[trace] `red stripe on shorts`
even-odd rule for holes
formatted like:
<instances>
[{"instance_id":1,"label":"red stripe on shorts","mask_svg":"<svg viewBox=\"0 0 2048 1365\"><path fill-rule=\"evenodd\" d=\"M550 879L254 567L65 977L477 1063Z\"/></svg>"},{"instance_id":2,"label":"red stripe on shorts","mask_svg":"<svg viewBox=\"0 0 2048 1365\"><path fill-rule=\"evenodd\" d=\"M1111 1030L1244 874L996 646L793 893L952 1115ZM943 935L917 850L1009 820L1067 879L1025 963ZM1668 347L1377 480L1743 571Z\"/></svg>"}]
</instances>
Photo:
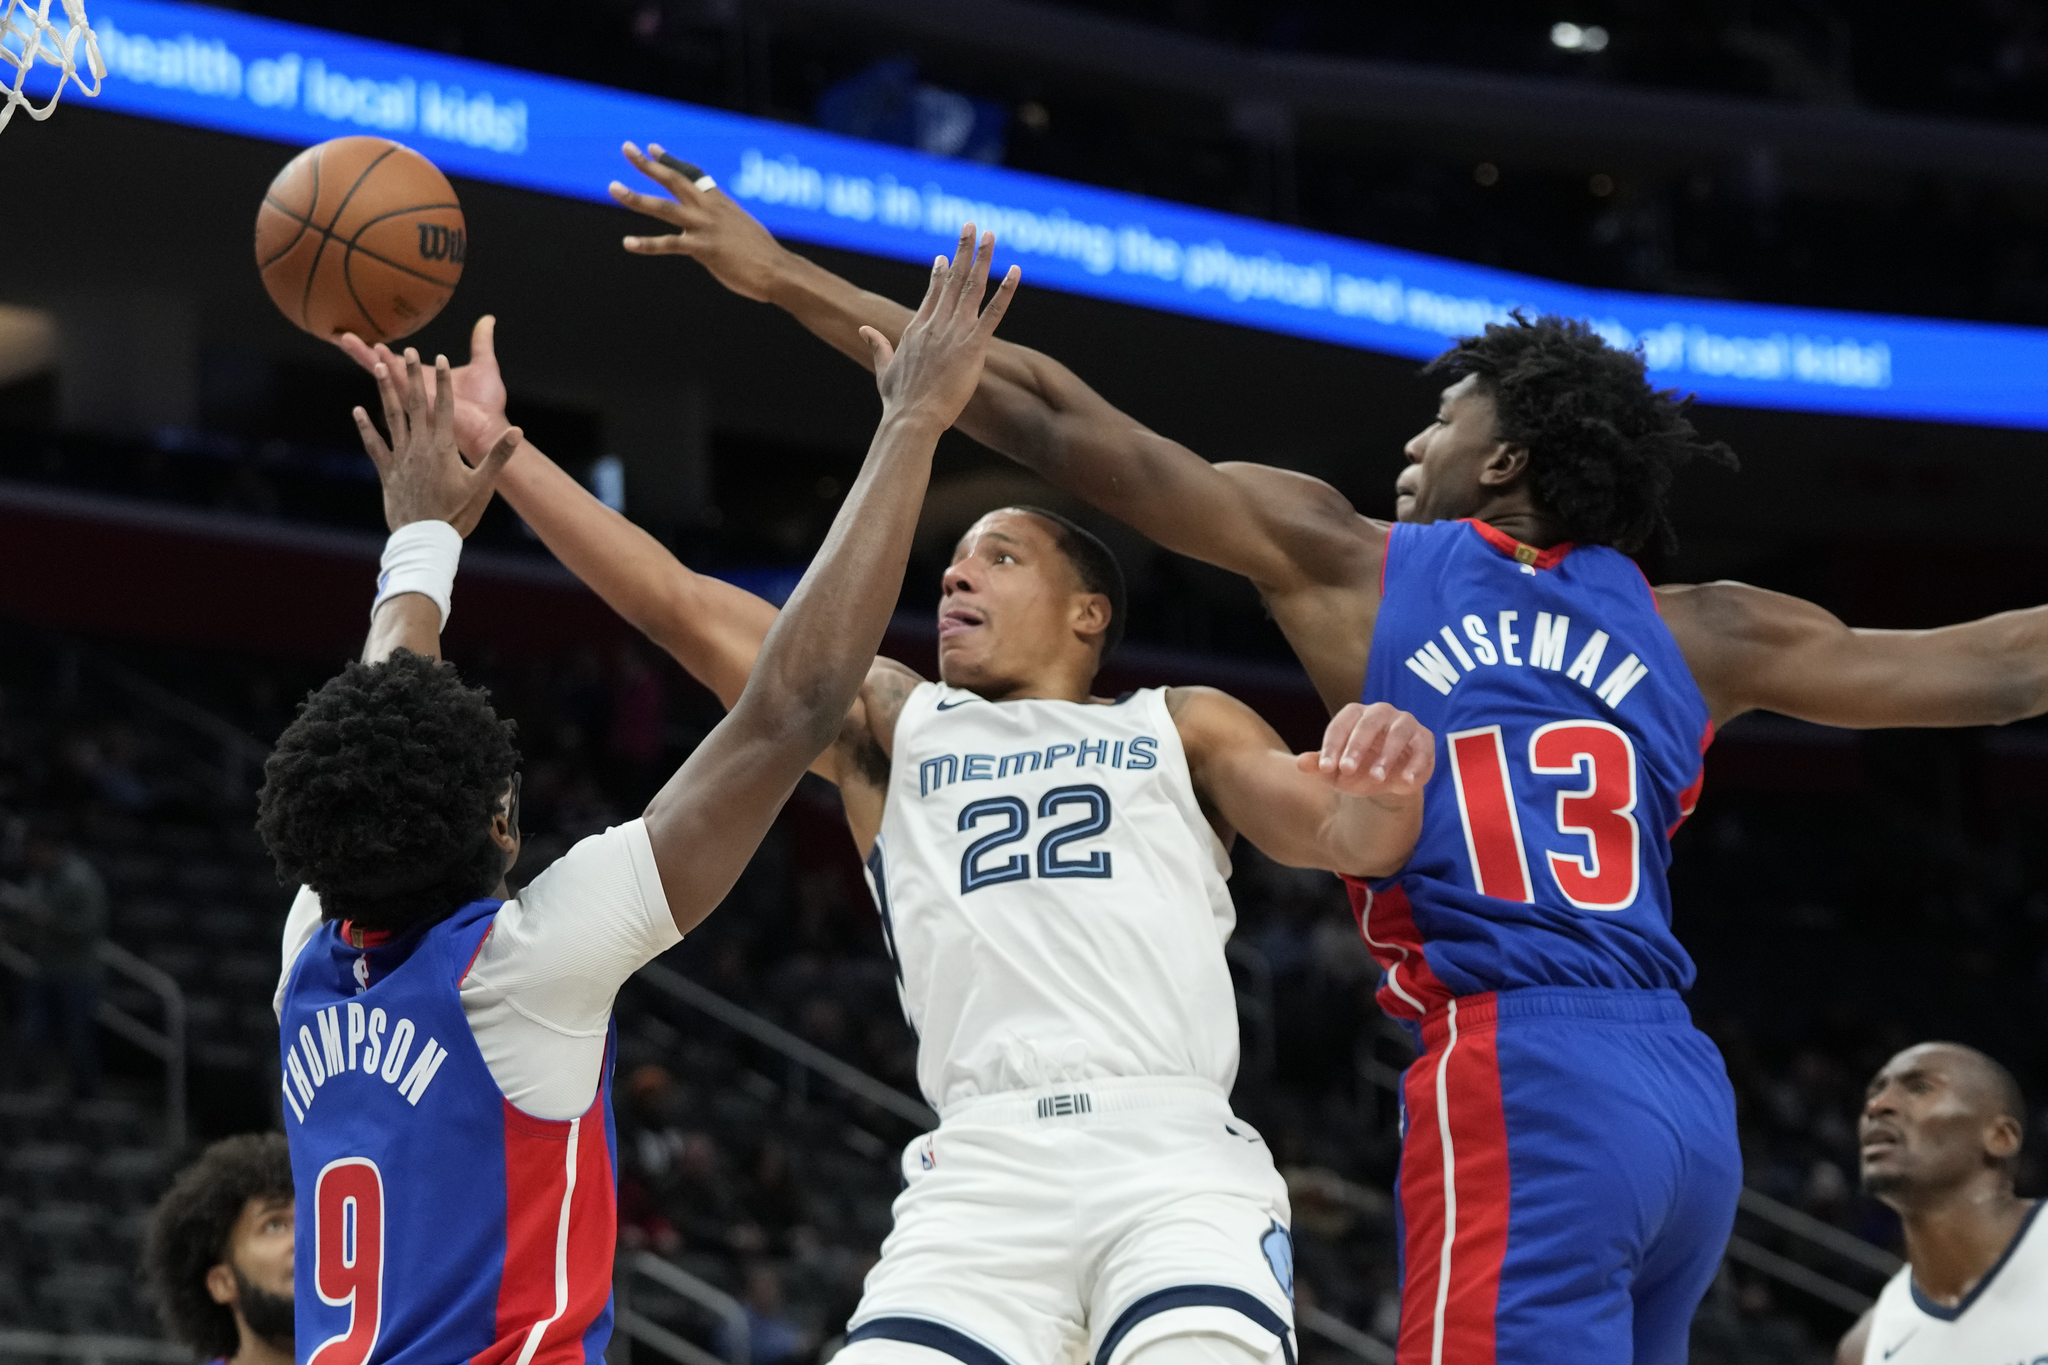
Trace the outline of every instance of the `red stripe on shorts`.
<instances>
[{"instance_id":1,"label":"red stripe on shorts","mask_svg":"<svg viewBox=\"0 0 2048 1365\"><path fill-rule=\"evenodd\" d=\"M1405 1230L1402 1311L1397 1347L1397 1365L1494 1365L1495 1321L1509 1220L1509 1161L1495 1037L1494 998L1490 994L1452 1000L1425 1020L1425 1051L1409 1069L1404 1083L1407 1123L1398 1190Z\"/></svg>"},{"instance_id":2,"label":"red stripe on shorts","mask_svg":"<svg viewBox=\"0 0 2048 1365\"><path fill-rule=\"evenodd\" d=\"M1398 881L1375 893L1365 881L1345 876L1344 881L1360 930L1372 956L1386 974L1375 998L1383 1011L1396 1018L1419 1019L1451 998L1451 991L1439 980L1425 957L1423 937L1414 921L1411 904Z\"/></svg>"}]
</instances>

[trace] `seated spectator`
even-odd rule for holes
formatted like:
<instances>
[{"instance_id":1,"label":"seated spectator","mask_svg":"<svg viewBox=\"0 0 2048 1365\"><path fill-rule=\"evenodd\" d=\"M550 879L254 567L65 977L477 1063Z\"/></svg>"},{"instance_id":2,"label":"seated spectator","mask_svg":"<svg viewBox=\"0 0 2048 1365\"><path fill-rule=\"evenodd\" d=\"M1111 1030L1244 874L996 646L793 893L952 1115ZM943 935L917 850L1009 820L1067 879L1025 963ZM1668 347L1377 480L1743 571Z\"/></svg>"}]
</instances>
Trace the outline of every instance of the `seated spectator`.
<instances>
[{"instance_id":1,"label":"seated spectator","mask_svg":"<svg viewBox=\"0 0 2048 1365\"><path fill-rule=\"evenodd\" d=\"M279 1133L234 1136L214 1144L178 1176L153 1213L144 1253L144 1275L167 1331L213 1365L292 1365L294 1358L294 1192L286 1140Z\"/></svg>"},{"instance_id":2,"label":"seated spectator","mask_svg":"<svg viewBox=\"0 0 2048 1365\"><path fill-rule=\"evenodd\" d=\"M756 1263L748 1268L742 1302L747 1322L749 1359L753 1365L777 1365L810 1352L817 1344L812 1336L783 1313L783 1292L780 1277L771 1265ZM733 1355L730 1326L721 1322L717 1344L720 1355L730 1359Z\"/></svg>"},{"instance_id":3,"label":"seated spectator","mask_svg":"<svg viewBox=\"0 0 2048 1365\"><path fill-rule=\"evenodd\" d=\"M769 1244L779 1247L786 1245L793 1234L807 1219L808 1203L793 1165L789 1148L782 1140L771 1136L762 1141L757 1152L743 1198L746 1211Z\"/></svg>"},{"instance_id":4,"label":"seated spectator","mask_svg":"<svg viewBox=\"0 0 2048 1365\"><path fill-rule=\"evenodd\" d=\"M16 914L8 934L34 961L38 971L22 985L18 1036L19 1062L34 1068L47 1050L61 1040L73 1093L83 1098L98 1094L100 1075L96 1020L102 976L97 950L108 926L108 897L101 875L85 857L69 845L57 824L45 822L32 826L24 848L29 878L20 886L0 889L0 906Z\"/></svg>"}]
</instances>

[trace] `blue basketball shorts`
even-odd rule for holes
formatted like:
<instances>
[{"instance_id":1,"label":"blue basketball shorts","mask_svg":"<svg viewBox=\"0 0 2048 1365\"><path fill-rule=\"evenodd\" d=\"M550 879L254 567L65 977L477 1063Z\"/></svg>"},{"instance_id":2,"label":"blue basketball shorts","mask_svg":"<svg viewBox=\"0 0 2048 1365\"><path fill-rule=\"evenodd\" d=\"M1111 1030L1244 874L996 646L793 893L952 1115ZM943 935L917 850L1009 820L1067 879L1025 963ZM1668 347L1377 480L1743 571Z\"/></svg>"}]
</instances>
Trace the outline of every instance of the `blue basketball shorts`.
<instances>
[{"instance_id":1,"label":"blue basketball shorts","mask_svg":"<svg viewBox=\"0 0 2048 1365\"><path fill-rule=\"evenodd\" d=\"M1691 1317L1716 1274L1733 1222L1742 1177L1732 1091L1718 1050L1695 1026L1676 992L1531 988L1454 999L1423 1018L1422 1051L1403 1079L1403 1148L1397 1197L1403 1269L1398 1365L1684 1365Z\"/></svg>"}]
</instances>

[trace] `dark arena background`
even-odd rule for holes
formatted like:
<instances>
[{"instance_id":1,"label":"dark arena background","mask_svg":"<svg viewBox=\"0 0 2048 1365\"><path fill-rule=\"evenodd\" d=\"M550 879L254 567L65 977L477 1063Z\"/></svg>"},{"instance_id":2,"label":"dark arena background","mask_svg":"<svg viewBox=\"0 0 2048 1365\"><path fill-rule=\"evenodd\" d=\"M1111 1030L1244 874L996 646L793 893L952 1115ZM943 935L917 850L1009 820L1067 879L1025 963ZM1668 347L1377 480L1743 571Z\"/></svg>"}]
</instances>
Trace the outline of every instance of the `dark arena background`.
<instances>
[{"instance_id":1,"label":"dark arena background","mask_svg":"<svg viewBox=\"0 0 2048 1365\"><path fill-rule=\"evenodd\" d=\"M2021 0L1389 6L1314 0L586 0L586 4L259 0L227 10L88 0L110 61L105 90L0 134L0 886L21 882L37 837L61 838L105 883L94 1033L76 1044L14 1037L24 981L39 970L27 921L0 905L0 1355L27 1360L185 1360L142 1297L136 1266L149 1207L205 1141L279 1125L278 938L288 902L252 829L264 756L299 699L359 649L383 530L378 484L348 417L374 390L343 356L277 315L250 259L250 222L267 183L296 148L342 133L389 131L447 169L468 218L467 271L449 307L412 341L463 358L471 320L494 312L514 419L561 463L695 566L779 599L803 570L857 467L877 410L871 381L775 310L730 296L691 262L621 252L641 220L601 201L624 137L697 153L657 127L606 123L561 180L489 172L484 155L550 147L542 102L503 99L438 141L329 79L323 123L209 113L230 77L251 111L260 64L235 53L248 32L543 82L533 89L630 91L641 109L723 110L721 183L757 173L755 211L803 252L871 289L914 300L917 253L799 213L818 156L977 186L968 200L1114 191L1259 254L1358 250L1493 286L1476 319L1524 282L1648 317L1666 295L1713 305L1691 332L1753 347L1655 376L1701 396L1697 425L1741 454L1742 470L1689 469L1675 493L1679 546L1642 557L1652 582L1734 578L1811 598L1857 626L1922 628L2048 600L2048 94L2048 5ZM1897 1265L1897 1219L1858 1190L1855 1127L1867 1078L1906 1043L1954 1038L2004 1060L2048 1124L2048 726L1861 734L1751 714L1718 735L1672 867L1677 932L1700 966L1691 1011L1722 1048L1738 1095L1747 1188L1722 1272L1694 1322L1695 1362L1819 1363ZM618 1001L619 1330L613 1361L802 1365L830 1358L889 1223L900 1149L929 1123L875 913L831 789L807 778L728 902L695 934L629 983ZM1302 1357L1321 1365L1394 1359L1396 1080L1413 1048L1372 1003L1377 975L1335 878L1284 869L1239 846L1231 961L1244 1037L1234 1105L1269 1140L1293 1194ZM1390 518L1404 441L1434 415L1417 363L1459 329L1357 332L1284 320L1258 272L1172 297L1020 253L1025 285L1003 333L1059 357L1141 421L1215 459L1256 459L1327 478L1368 515ZM465 552L447 653L520 727L528 878L579 838L633 816L721 715L714 699L606 610L498 503ZM1109 539L1133 580L1129 634L1100 691L1185 681L1229 687L1306 748L1326 714L1245 582L1157 549L955 434L941 449L889 651L929 670L938 574L957 535L985 510L1021 500L1068 510ZM1856 371L1783 360L1827 316ZM2021 1193L2048 1188L2040 1136L2023 1158Z\"/></svg>"}]
</instances>

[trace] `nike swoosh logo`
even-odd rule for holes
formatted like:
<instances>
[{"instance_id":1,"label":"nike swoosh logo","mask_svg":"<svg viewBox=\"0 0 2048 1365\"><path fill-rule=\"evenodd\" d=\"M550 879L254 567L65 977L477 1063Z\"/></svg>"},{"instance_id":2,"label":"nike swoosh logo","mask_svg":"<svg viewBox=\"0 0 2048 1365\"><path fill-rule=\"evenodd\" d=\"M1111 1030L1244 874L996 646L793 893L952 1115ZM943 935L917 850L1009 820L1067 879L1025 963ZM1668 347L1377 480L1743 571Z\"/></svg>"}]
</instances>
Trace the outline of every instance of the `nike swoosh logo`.
<instances>
[{"instance_id":1,"label":"nike swoosh logo","mask_svg":"<svg viewBox=\"0 0 2048 1365\"><path fill-rule=\"evenodd\" d=\"M970 698L938 703L935 708L938 711L947 711L980 699L975 696Z\"/></svg>"},{"instance_id":2,"label":"nike swoosh logo","mask_svg":"<svg viewBox=\"0 0 2048 1365\"><path fill-rule=\"evenodd\" d=\"M1883 1352L1883 1360L1889 1360L1911 1340L1913 1336L1917 1334L1917 1326L1913 1331L1909 1332L1906 1337L1902 1338L1893 1346Z\"/></svg>"}]
</instances>

